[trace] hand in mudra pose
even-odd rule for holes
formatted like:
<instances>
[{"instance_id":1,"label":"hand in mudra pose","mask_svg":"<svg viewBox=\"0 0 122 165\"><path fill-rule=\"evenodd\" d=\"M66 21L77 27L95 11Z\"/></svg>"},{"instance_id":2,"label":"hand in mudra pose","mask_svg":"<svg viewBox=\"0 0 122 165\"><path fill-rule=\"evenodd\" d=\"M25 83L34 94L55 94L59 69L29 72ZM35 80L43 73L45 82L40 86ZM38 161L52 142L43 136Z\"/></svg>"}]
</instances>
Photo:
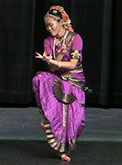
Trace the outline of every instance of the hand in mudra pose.
<instances>
[{"instance_id":1,"label":"hand in mudra pose","mask_svg":"<svg viewBox=\"0 0 122 165\"><path fill-rule=\"evenodd\" d=\"M64 44L62 49L61 50L57 49L58 56L59 55L64 55L67 51L67 47L68 49L69 45L68 46L65 44Z\"/></svg>"},{"instance_id":2,"label":"hand in mudra pose","mask_svg":"<svg viewBox=\"0 0 122 165\"><path fill-rule=\"evenodd\" d=\"M36 55L35 58L38 58L46 62L47 63L49 64L47 65L51 65L51 64L56 66L53 66L54 71L57 66L59 61L61 61L63 57L66 53L69 46L70 45L63 44L62 48L60 49L57 48L56 50L58 54L57 58L55 60L51 58L53 57L51 56L50 55L45 52L47 51L44 51L43 55L42 55L37 52L36 53L37 57Z\"/></svg>"}]
</instances>

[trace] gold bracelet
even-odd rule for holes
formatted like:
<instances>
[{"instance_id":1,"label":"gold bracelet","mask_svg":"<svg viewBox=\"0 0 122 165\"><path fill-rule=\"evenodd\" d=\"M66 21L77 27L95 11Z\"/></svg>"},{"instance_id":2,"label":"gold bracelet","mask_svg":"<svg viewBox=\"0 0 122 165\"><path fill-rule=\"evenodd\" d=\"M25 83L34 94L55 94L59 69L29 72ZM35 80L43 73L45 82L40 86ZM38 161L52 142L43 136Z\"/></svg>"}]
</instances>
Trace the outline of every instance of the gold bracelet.
<instances>
[{"instance_id":1,"label":"gold bracelet","mask_svg":"<svg viewBox=\"0 0 122 165\"><path fill-rule=\"evenodd\" d=\"M59 61L58 64L58 68L61 68L62 66L62 61Z\"/></svg>"}]
</instances>

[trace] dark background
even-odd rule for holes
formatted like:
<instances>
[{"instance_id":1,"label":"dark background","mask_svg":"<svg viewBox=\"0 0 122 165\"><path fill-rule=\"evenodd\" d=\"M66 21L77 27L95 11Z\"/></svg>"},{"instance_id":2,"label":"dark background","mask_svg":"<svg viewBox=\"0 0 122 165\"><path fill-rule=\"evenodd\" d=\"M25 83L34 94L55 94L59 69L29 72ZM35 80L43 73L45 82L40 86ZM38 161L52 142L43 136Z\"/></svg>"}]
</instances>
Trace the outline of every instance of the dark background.
<instances>
[{"instance_id":1,"label":"dark background","mask_svg":"<svg viewBox=\"0 0 122 165\"><path fill-rule=\"evenodd\" d=\"M39 0L0 0L0 105L7 106L13 105L20 106L29 106L31 105L36 106L34 95L32 89L32 85L31 80L35 73L39 70L47 70L45 63L40 60L34 58L35 55L34 52L37 51L41 53L43 52L43 40L48 34L45 29L43 18L46 13L51 5L59 4L64 7L66 11L69 15L72 21L72 25L76 32L81 35L84 43L83 54L83 61L84 71L88 86L94 90L94 91L91 95L87 95L86 106L92 106L96 107L100 106L109 107L122 107L122 90L121 86L122 82L122 71L121 73L122 65L122 47L121 43L122 33L122 0L47 0L43 1Z\"/></svg>"}]
</instances>

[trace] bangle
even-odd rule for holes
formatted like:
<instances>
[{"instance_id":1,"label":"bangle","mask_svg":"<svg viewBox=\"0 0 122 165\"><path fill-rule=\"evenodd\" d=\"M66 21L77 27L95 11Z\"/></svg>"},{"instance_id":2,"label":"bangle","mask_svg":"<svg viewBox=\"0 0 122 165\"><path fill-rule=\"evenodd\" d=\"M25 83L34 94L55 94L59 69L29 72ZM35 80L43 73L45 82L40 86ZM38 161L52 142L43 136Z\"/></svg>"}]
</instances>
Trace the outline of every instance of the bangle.
<instances>
[{"instance_id":1,"label":"bangle","mask_svg":"<svg viewBox=\"0 0 122 165\"><path fill-rule=\"evenodd\" d=\"M62 62L60 60L58 63L58 67L61 68L62 66Z\"/></svg>"}]
</instances>

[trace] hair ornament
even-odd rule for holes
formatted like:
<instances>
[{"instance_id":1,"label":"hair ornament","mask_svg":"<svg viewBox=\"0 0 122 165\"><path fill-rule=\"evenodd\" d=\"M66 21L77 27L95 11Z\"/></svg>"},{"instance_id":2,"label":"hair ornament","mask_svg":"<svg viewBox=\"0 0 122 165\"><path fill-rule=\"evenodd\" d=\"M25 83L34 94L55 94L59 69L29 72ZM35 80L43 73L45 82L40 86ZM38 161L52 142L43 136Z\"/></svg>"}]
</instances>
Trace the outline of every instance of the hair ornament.
<instances>
[{"instance_id":1,"label":"hair ornament","mask_svg":"<svg viewBox=\"0 0 122 165\"><path fill-rule=\"evenodd\" d=\"M60 13L62 18L59 18L63 20L63 24L65 28L69 31L74 31L71 25L71 20L69 19L69 15L65 12L64 8L60 6L51 6L49 11L48 14L51 10L52 12L56 17L56 14L58 14L58 11ZM59 16L58 15L58 17L59 17Z\"/></svg>"}]
</instances>

